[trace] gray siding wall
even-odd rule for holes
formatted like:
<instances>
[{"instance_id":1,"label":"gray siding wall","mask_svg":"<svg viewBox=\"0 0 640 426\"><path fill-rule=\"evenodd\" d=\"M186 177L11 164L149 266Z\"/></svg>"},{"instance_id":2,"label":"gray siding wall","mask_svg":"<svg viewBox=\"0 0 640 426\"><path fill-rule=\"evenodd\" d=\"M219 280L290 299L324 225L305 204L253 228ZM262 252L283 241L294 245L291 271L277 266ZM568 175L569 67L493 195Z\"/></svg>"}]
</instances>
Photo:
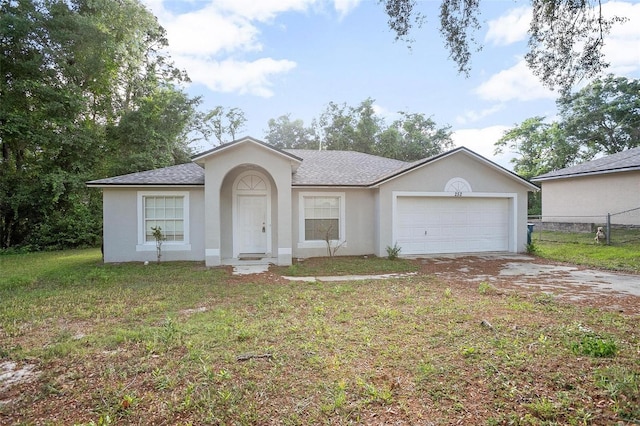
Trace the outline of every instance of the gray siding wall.
<instances>
[{"instance_id":1,"label":"gray siding wall","mask_svg":"<svg viewBox=\"0 0 640 426\"><path fill-rule=\"evenodd\" d=\"M572 223L583 223L600 222L606 217L607 213L615 213L640 207L640 172L621 172L611 174L554 180L542 182L542 213L544 221ZM640 225L640 211L636 211L618 215L612 217L612 223L632 225Z\"/></svg>"},{"instance_id":2,"label":"gray siding wall","mask_svg":"<svg viewBox=\"0 0 640 426\"><path fill-rule=\"evenodd\" d=\"M317 247L310 248L302 246L301 242L304 237L300 235L300 207L299 197L301 192L308 193L345 193L345 231L346 243L335 252L337 256L355 255L369 255L374 253L377 229L376 223L377 207L375 202L377 189L357 189L325 188L317 189L297 188L292 191L292 218L293 252L294 258L303 258L323 256L327 256L327 244L323 242Z\"/></svg>"},{"instance_id":3,"label":"gray siding wall","mask_svg":"<svg viewBox=\"0 0 640 426\"><path fill-rule=\"evenodd\" d=\"M104 223L103 227L104 259L106 263L136 261L157 261L156 251L137 251L139 227L141 223L138 213L138 191L162 191L162 188L146 188L103 188L103 213ZM162 260L171 261L177 260L198 261L204 260L204 191L200 188L170 188L169 191L187 191L189 195L189 238L191 247L191 251L173 251L170 244L163 244Z\"/></svg>"}]
</instances>

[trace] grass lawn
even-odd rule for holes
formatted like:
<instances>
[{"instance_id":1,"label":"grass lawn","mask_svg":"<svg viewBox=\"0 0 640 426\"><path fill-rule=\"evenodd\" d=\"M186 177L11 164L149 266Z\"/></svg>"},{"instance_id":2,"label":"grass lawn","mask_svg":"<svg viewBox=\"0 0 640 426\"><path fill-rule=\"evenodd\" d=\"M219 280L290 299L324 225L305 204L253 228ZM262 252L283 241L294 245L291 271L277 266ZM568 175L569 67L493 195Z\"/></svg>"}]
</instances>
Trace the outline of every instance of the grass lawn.
<instances>
[{"instance_id":1,"label":"grass lawn","mask_svg":"<svg viewBox=\"0 0 640 426\"><path fill-rule=\"evenodd\" d=\"M100 425L129 424L344 425L348 424L587 425L623 424L640 419L640 339L637 317L564 303L543 294L501 291L486 283L445 282L422 272L419 260L388 263L382 259L341 259L339 268L335 259L314 260L293 268L273 269L267 274L239 277L230 275L227 269L207 269L200 263L180 263L103 265L98 250L70 251L0 256L0 377L7 368L32 368L29 380L9 387L0 380L0 424ZM329 270L333 273L419 272L409 277L388 280L323 283L288 282L279 275L296 272Z\"/></svg>"},{"instance_id":2,"label":"grass lawn","mask_svg":"<svg viewBox=\"0 0 640 426\"><path fill-rule=\"evenodd\" d=\"M610 245L594 243L593 234L583 233L549 232L550 231L534 232L533 241L535 248L535 254L544 258L604 269L616 270L636 273L640 273L640 230L614 230L611 237L612 241Z\"/></svg>"}]
</instances>

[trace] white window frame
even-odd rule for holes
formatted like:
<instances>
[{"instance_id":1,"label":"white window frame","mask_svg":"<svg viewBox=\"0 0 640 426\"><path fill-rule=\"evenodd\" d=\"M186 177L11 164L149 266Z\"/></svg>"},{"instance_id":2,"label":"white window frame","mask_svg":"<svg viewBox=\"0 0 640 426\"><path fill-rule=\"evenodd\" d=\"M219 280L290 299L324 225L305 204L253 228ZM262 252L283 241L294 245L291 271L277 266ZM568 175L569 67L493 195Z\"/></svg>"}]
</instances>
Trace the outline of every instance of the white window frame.
<instances>
[{"instance_id":1,"label":"white window frame","mask_svg":"<svg viewBox=\"0 0 640 426\"><path fill-rule=\"evenodd\" d=\"M156 251L156 241L145 241L145 220L144 197L183 197L183 219L184 241L163 241L162 248L163 251L191 251L190 237L189 210L190 203L189 200L189 191L138 191L137 196L137 213L138 243L136 246L136 251Z\"/></svg>"},{"instance_id":2,"label":"white window frame","mask_svg":"<svg viewBox=\"0 0 640 426\"><path fill-rule=\"evenodd\" d=\"M327 243L323 240L305 240L305 211L304 204L305 198L312 197L334 197L339 199L339 239L330 241L332 245L339 245L346 246L346 205L345 203L346 197L344 192L300 192L298 197L299 227L299 240L297 246L299 248L326 248Z\"/></svg>"}]
</instances>

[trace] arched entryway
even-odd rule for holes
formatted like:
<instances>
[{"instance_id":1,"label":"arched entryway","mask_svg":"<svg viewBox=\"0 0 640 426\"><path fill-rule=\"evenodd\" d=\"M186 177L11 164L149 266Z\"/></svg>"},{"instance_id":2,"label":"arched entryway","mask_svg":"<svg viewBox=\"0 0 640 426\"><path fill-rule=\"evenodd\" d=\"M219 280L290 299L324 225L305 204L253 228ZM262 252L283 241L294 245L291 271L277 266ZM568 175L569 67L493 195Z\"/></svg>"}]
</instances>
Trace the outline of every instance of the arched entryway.
<instances>
[{"instance_id":1,"label":"arched entryway","mask_svg":"<svg viewBox=\"0 0 640 426\"><path fill-rule=\"evenodd\" d=\"M251 255L269 257L271 249L271 186L267 177L258 170L248 170L238 175L234 181L232 189L233 252L233 257L238 258Z\"/></svg>"}]
</instances>

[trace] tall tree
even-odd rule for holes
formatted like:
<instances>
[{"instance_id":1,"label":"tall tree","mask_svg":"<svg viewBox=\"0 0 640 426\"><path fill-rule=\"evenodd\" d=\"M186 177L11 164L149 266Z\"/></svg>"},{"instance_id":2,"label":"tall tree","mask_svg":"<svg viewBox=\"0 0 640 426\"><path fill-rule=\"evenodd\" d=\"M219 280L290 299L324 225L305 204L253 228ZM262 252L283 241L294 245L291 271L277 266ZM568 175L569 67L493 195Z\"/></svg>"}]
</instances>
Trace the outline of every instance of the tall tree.
<instances>
[{"instance_id":1,"label":"tall tree","mask_svg":"<svg viewBox=\"0 0 640 426\"><path fill-rule=\"evenodd\" d=\"M371 153L374 151L378 136L380 133L383 120L377 116L373 107L374 99L368 98L361 102L359 106L351 109L355 123L355 127L353 133L353 139L351 149L355 151L366 153Z\"/></svg>"},{"instance_id":2,"label":"tall tree","mask_svg":"<svg viewBox=\"0 0 640 426\"><path fill-rule=\"evenodd\" d=\"M559 88L566 93L577 81L595 76L608 66L602 54L602 48L606 37L613 25L625 21L623 17L605 18L602 12L602 0L530 0L532 7L532 16L529 32L529 51L526 56L528 65L544 84L551 88ZM474 38L474 32L479 30L480 0L440 0L440 30L451 57L458 67L459 72L468 74L471 67L470 62L472 49L481 47ZM388 26L395 33L396 39L411 41L410 36L413 26L421 26L425 20L425 16L418 6L418 0L379 0L384 6L389 19Z\"/></svg>"},{"instance_id":3,"label":"tall tree","mask_svg":"<svg viewBox=\"0 0 640 426\"><path fill-rule=\"evenodd\" d=\"M640 80L609 75L605 78L597 80L575 93L562 95L557 102L567 135L578 145L585 147L586 151L586 160L599 153L612 154L630 148L640 146Z\"/></svg>"},{"instance_id":4,"label":"tall tree","mask_svg":"<svg viewBox=\"0 0 640 426\"><path fill-rule=\"evenodd\" d=\"M545 123L545 117L538 116L527 119L517 126L505 132L503 136L495 143L496 153L502 153L506 149L518 156L511 160L514 165L514 171L526 179L532 178L545 173L572 165L580 158L580 146L572 143L559 123Z\"/></svg>"},{"instance_id":5,"label":"tall tree","mask_svg":"<svg viewBox=\"0 0 640 426\"><path fill-rule=\"evenodd\" d=\"M330 101L325 111L320 116L317 122L320 139L322 142L322 149L337 150L351 150L353 143L355 131L355 119L352 113L352 109L345 104L340 105Z\"/></svg>"},{"instance_id":6,"label":"tall tree","mask_svg":"<svg viewBox=\"0 0 640 426\"><path fill-rule=\"evenodd\" d=\"M268 128L265 140L270 144L276 147L281 148L314 149L318 149L318 143L313 136L312 130L304 126L303 120L299 119L291 121L290 114L286 114L274 119L268 120Z\"/></svg>"},{"instance_id":7,"label":"tall tree","mask_svg":"<svg viewBox=\"0 0 640 426\"><path fill-rule=\"evenodd\" d=\"M355 107L330 102L318 120L314 119L309 129L304 127L302 120L291 121L289 114L269 121L269 130L266 139L270 143L280 147L306 148L336 150L350 150L408 161L413 161L438 154L453 146L450 126L438 127L433 120L420 113L399 112L400 118L394 121L391 126L387 126L384 119L375 112L374 99L368 98Z\"/></svg>"},{"instance_id":8,"label":"tall tree","mask_svg":"<svg viewBox=\"0 0 640 426\"><path fill-rule=\"evenodd\" d=\"M544 117L532 117L506 132L495 144L497 154L507 149L518 156L511 160L514 164L514 171L526 179L530 179L543 173L573 165L580 157L580 146L572 143L559 123L544 123ZM530 192L528 196L528 215L541 215L541 193Z\"/></svg>"},{"instance_id":9,"label":"tall tree","mask_svg":"<svg viewBox=\"0 0 640 426\"><path fill-rule=\"evenodd\" d=\"M235 107L228 110L225 116L228 120L228 124L227 128L232 140L235 140L238 132L242 130L247 120L242 110Z\"/></svg>"},{"instance_id":10,"label":"tall tree","mask_svg":"<svg viewBox=\"0 0 640 426\"><path fill-rule=\"evenodd\" d=\"M137 109L124 112L116 126L107 126L107 138L110 157L114 159L106 174L115 175L158 168L168 165L188 162L190 153L188 133L191 129L190 125L196 113L195 107L200 100L190 98L184 93L171 86L157 88L153 93L136 101L139 105Z\"/></svg>"},{"instance_id":11,"label":"tall tree","mask_svg":"<svg viewBox=\"0 0 640 426\"><path fill-rule=\"evenodd\" d=\"M436 123L430 118L426 117L420 113L414 113L400 112L401 119L395 120L391 127L396 129L400 137L397 141L399 145L394 148L394 158L406 161L413 161L432 156L443 152L453 147L453 142L451 138L451 127L447 126L438 128Z\"/></svg>"},{"instance_id":12,"label":"tall tree","mask_svg":"<svg viewBox=\"0 0 640 426\"><path fill-rule=\"evenodd\" d=\"M529 178L591 159L598 154L611 154L630 148L640 146L640 80L610 76L597 80L575 93L562 95L557 101L561 117L558 122L546 123L543 117L532 117L506 132L500 140L495 143L496 152L502 152L506 149L518 155L513 160L514 170L525 178Z\"/></svg>"},{"instance_id":13,"label":"tall tree","mask_svg":"<svg viewBox=\"0 0 640 426\"><path fill-rule=\"evenodd\" d=\"M198 112L193 123L193 130L206 140L210 141L211 136L215 136L219 144L235 140L237 133L243 129L247 120L242 110L238 108L232 108L228 110L222 106L218 106L207 112Z\"/></svg>"},{"instance_id":14,"label":"tall tree","mask_svg":"<svg viewBox=\"0 0 640 426\"><path fill-rule=\"evenodd\" d=\"M136 171L140 157L166 166L185 157L184 130L177 129L188 122L195 100L188 100L170 85L185 78L184 74L175 69L159 51L166 45L164 32L155 19L137 0L17 0L0 2L0 70L0 148L0 248L19 246L73 246L95 243L100 236L100 194L84 187L84 181L104 176L118 164L127 164L126 171ZM120 135L108 140L107 135Z\"/></svg>"}]
</instances>

